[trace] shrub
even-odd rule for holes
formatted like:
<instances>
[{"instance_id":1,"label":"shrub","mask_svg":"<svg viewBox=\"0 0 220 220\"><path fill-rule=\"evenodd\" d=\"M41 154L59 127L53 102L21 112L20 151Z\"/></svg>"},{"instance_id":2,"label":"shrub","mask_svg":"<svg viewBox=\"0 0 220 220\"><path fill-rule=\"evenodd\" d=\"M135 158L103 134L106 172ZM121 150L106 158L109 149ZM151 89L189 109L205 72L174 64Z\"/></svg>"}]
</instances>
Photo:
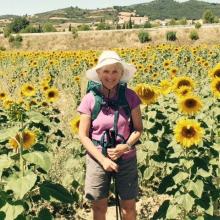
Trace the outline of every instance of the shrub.
<instances>
[{"instance_id":1,"label":"shrub","mask_svg":"<svg viewBox=\"0 0 220 220\"><path fill-rule=\"evenodd\" d=\"M16 35L15 37L15 41L20 42L24 41L23 40L22 36L20 35Z\"/></svg>"},{"instance_id":2,"label":"shrub","mask_svg":"<svg viewBox=\"0 0 220 220\"><path fill-rule=\"evenodd\" d=\"M1 46L0 47L0 51L5 51L7 49L5 47Z\"/></svg>"},{"instance_id":3,"label":"shrub","mask_svg":"<svg viewBox=\"0 0 220 220\"><path fill-rule=\"evenodd\" d=\"M14 47L19 48L21 45L21 43L23 40L22 36L18 35L15 36L15 37L12 35L10 35L8 40L12 47Z\"/></svg>"},{"instance_id":4,"label":"shrub","mask_svg":"<svg viewBox=\"0 0 220 220\"><path fill-rule=\"evenodd\" d=\"M9 35L8 42L9 40L9 44L10 43L15 41L15 37L13 35Z\"/></svg>"},{"instance_id":5,"label":"shrub","mask_svg":"<svg viewBox=\"0 0 220 220\"><path fill-rule=\"evenodd\" d=\"M43 32L56 32L56 30L51 23L45 23L42 28Z\"/></svg>"},{"instance_id":6,"label":"shrub","mask_svg":"<svg viewBox=\"0 0 220 220\"><path fill-rule=\"evenodd\" d=\"M75 40L78 36L78 33L77 28L72 28L72 35Z\"/></svg>"},{"instance_id":7,"label":"shrub","mask_svg":"<svg viewBox=\"0 0 220 220\"><path fill-rule=\"evenodd\" d=\"M143 43L150 41L151 41L151 38L148 32L144 31L140 31L142 32L139 32L138 37L140 42Z\"/></svg>"},{"instance_id":8,"label":"shrub","mask_svg":"<svg viewBox=\"0 0 220 220\"><path fill-rule=\"evenodd\" d=\"M177 39L176 34L176 32L171 31L166 33L166 37L167 41L175 41Z\"/></svg>"},{"instance_id":9,"label":"shrub","mask_svg":"<svg viewBox=\"0 0 220 220\"><path fill-rule=\"evenodd\" d=\"M77 27L79 31L86 31L91 30L89 25L83 24L81 25L80 25Z\"/></svg>"},{"instance_id":10,"label":"shrub","mask_svg":"<svg viewBox=\"0 0 220 220\"><path fill-rule=\"evenodd\" d=\"M29 24L29 22L26 17L16 17L18 18L14 18L12 22L7 26L9 29L10 33L17 33L21 31L22 29L26 28Z\"/></svg>"},{"instance_id":11,"label":"shrub","mask_svg":"<svg viewBox=\"0 0 220 220\"><path fill-rule=\"evenodd\" d=\"M144 24L144 28L151 28L152 26L152 24L148 21L147 20Z\"/></svg>"},{"instance_id":12,"label":"shrub","mask_svg":"<svg viewBox=\"0 0 220 220\"><path fill-rule=\"evenodd\" d=\"M39 33L39 28L34 27L31 25L29 25L20 31L23 33Z\"/></svg>"},{"instance_id":13,"label":"shrub","mask_svg":"<svg viewBox=\"0 0 220 220\"><path fill-rule=\"evenodd\" d=\"M10 29L8 29L10 28L6 26L3 31L4 35L5 38L9 37L11 33Z\"/></svg>"},{"instance_id":14,"label":"shrub","mask_svg":"<svg viewBox=\"0 0 220 220\"><path fill-rule=\"evenodd\" d=\"M191 40L198 40L199 38L199 36L196 30L193 30L191 31L189 36Z\"/></svg>"},{"instance_id":15,"label":"shrub","mask_svg":"<svg viewBox=\"0 0 220 220\"><path fill-rule=\"evenodd\" d=\"M196 30L197 29L201 28L202 24L199 22L198 21L195 25Z\"/></svg>"},{"instance_id":16,"label":"shrub","mask_svg":"<svg viewBox=\"0 0 220 220\"><path fill-rule=\"evenodd\" d=\"M111 29L110 25L102 22L98 24L96 29L99 30L110 30Z\"/></svg>"}]
</instances>

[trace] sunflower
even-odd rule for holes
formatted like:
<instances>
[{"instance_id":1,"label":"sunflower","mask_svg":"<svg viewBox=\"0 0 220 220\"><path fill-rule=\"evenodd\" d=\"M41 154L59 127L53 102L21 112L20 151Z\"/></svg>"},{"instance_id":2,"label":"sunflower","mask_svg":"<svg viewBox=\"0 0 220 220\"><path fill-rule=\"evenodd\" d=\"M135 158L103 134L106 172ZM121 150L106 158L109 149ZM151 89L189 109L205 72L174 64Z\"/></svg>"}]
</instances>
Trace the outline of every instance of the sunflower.
<instances>
[{"instance_id":1,"label":"sunflower","mask_svg":"<svg viewBox=\"0 0 220 220\"><path fill-rule=\"evenodd\" d=\"M30 97L35 95L36 93L35 89L32 85L25 83L27 84L22 85L21 89L21 93L22 95Z\"/></svg>"},{"instance_id":2,"label":"sunflower","mask_svg":"<svg viewBox=\"0 0 220 220\"><path fill-rule=\"evenodd\" d=\"M79 129L80 117L79 115L75 117L70 121L71 130L73 134L78 134Z\"/></svg>"},{"instance_id":3,"label":"sunflower","mask_svg":"<svg viewBox=\"0 0 220 220\"><path fill-rule=\"evenodd\" d=\"M158 89L156 87L146 84L138 84L134 89L138 96L139 96L143 103L144 104L148 105L152 103L156 102L157 99L159 95Z\"/></svg>"},{"instance_id":4,"label":"sunflower","mask_svg":"<svg viewBox=\"0 0 220 220\"><path fill-rule=\"evenodd\" d=\"M36 137L35 133L29 130L26 130L22 132L22 137L23 145L24 149L28 149L32 147L36 142ZM17 149L21 143L21 139L19 135L20 134L16 134L15 138L11 138L9 141L9 145L13 148Z\"/></svg>"},{"instance_id":5,"label":"sunflower","mask_svg":"<svg viewBox=\"0 0 220 220\"><path fill-rule=\"evenodd\" d=\"M5 109L9 109L14 102L9 98L7 98L3 100L3 106Z\"/></svg>"},{"instance_id":6,"label":"sunflower","mask_svg":"<svg viewBox=\"0 0 220 220\"><path fill-rule=\"evenodd\" d=\"M6 97L6 93L4 92L0 92L0 100L4 100Z\"/></svg>"},{"instance_id":7,"label":"sunflower","mask_svg":"<svg viewBox=\"0 0 220 220\"><path fill-rule=\"evenodd\" d=\"M59 93L58 89L54 88L51 88L47 90L46 91L45 95L47 100L48 101L52 103L55 102L59 99Z\"/></svg>"},{"instance_id":8,"label":"sunflower","mask_svg":"<svg viewBox=\"0 0 220 220\"><path fill-rule=\"evenodd\" d=\"M77 83L81 82L80 81L80 77L81 76L77 75L73 77L73 81Z\"/></svg>"},{"instance_id":9,"label":"sunflower","mask_svg":"<svg viewBox=\"0 0 220 220\"><path fill-rule=\"evenodd\" d=\"M178 90L179 89L183 86L187 86L192 88L192 90L195 86L195 84L194 80L189 77L185 76L181 76L183 77L176 77L173 79L174 89L174 90Z\"/></svg>"},{"instance_id":10,"label":"sunflower","mask_svg":"<svg viewBox=\"0 0 220 220\"><path fill-rule=\"evenodd\" d=\"M209 72L209 76L212 78L220 78L220 63L218 64Z\"/></svg>"},{"instance_id":11,"label":"sunflower","mask_svg":"<svg viewBox=\"0 0 220 220\"><path fill-rule=\"evenodd\" d=\"M165 60L163 63L164 68L166 68L167 69L170 65L172 62L171 60Z\"/></svg>"},{"instance_id":12,"label":"sunflower","mask_svg":"<svg viewBox=\"0 0 220 220\"><path fill-rule=\"evenodd\" d=\"M178 68L174 67L171 67L170 71L169 69L169 74L171 78L174 78L176 75L178 71Z\"/></svg>"},{"instance_id":13,"label":"sunflower","mask_svg":"<svg viewBox=\"0 0 220 220\"><path fill-rule=\"evenodd\" d=\"M189 148L193 145L198 145L202 140L204 132L203 128L201 128L199 123L195 120L185 119L180 119L177 123L174 129L174 134L177 142L181 144L184 148Z\"/></svg>"},{"instance_id":14,"label":"sunflower","mask_svg":"<svg viewBox=\"0 0 220 220\"><path fill-rule=\"evenodd\" d=\"M211 90L214 96L218 98L219 100L220 98L220 78L218 78L214 79L211 83Z\"/></svg>"},{"instance_id":15,"label":"sunflower","mask_svg":"<svg viewBox=\"0 0 220 220\"><path fill-rule=\"evenodd\" d=\"M50 88L48 82L42 81L41 84L41 90L44 92L48 90Z\"/></svg>"},{"instance_id":16,"label":"sunflower","mask_svg":"<svg viewBox=\"0 0 220 220\"><path fill-rule=\"evenodd\" d=\"M166 94L170 93L172 86L171 88L171 84L168 80L164 80L160 82L160 87L161 93L164 95L168 95Z\"/></svg>"},{"instance_id":17,"label":"sunflower","mask_svg":"<svg viewBox=\"0 0 220 220\"><path fill-rule=\"evenodd\" d=\"M194 114L200 111L202 107L202 102L199 97L190 95L191 96L187 96L180 99L179 104L179 108L181 112L188 114Z\"/></svg>"},{"instance_id":18,"label":"sunflower","mask_svg":"<svg viewBox=\"0 0 220 220\"><path fill-rule=\"evenodd\" d=\"M151 79L154 80L158 79L159 75L159 72L156 72L151 75Z\"/></svg>"},{"instance_id":19,"label":"sunflower","mask_svg":"<svg viewBox=\"0 0 220 220\"><path fill-rule=\"evenodd\" d=\"M192 88L187 86L184 86L180 87L177 91L176 89L176 93L180 98L183 97L187 96L192 94Z\"/></svg>"}]
</instances>

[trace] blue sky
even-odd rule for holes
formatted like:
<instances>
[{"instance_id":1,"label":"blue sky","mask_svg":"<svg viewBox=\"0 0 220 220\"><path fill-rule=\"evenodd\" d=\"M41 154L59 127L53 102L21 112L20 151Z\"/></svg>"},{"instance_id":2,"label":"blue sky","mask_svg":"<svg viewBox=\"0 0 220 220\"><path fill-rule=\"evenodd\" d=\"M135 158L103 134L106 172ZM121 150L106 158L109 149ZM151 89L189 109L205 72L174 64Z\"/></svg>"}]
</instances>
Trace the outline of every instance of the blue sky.
<instances>
[{"instance_id":1,"label":"blue sky","mask_svg":"<svg viewBox=\"0 0 220 220\"><path fill-rule=\"evenodd\" d=\"M53 10L72 6L77 6L81 8L93 9L100 8L108 7L116 5L121 5L119 6L128 5L139 3L143 3L153 1L151 0L120 0L122 1L114 0L0 0L0 15L11 14L20 15L24 15L26 14L31 15L37 13ZM211 2L220 3L220 0L204 0L207 2ZM176 1L182 2L185 0L177 0Z\"/></svg>"}]
</instances>

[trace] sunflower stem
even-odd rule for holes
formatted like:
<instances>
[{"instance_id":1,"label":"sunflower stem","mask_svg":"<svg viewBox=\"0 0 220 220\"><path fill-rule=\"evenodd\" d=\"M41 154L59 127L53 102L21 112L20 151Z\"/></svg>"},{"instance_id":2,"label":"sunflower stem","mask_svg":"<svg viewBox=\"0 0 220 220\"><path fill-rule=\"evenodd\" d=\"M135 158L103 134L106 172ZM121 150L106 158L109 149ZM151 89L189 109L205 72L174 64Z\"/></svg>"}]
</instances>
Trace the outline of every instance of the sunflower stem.
<instances>
[{"instance_id":1,"label":"sunflower stem","mask_svg":"<svg viewBox=\"0 0 220 220\"><path fill-rule=\"evenodd\" d=\"M22 131L23 127L23 119L22 117L21 124L21 132L19 133L20 139L20 147L19 150L20 148L19 154L20 152L20 170L23 177L24 175L24 166L23 151L23 129Z\"/></svg>"}]
</instances>

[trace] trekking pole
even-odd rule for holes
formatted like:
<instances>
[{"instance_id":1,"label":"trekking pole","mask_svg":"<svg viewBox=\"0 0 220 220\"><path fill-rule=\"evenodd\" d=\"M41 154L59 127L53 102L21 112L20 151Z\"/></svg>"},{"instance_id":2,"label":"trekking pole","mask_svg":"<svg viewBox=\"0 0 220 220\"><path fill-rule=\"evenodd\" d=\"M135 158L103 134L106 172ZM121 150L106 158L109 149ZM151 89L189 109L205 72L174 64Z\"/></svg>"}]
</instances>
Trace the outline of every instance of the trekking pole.
<instances>
[{"instance_id":1,"label":"trekking pole","mask_svg":"<svg viewBox=\"0 0 220 220\"><path fill-rule=\"evenodd\" d=\"M120 218L120 220L122 220L121 207L118 193L116 183L116 179L114 175L114 181L115 193L116 207L116 220L118 220L119 218L117 217L121 217Z\"/></svg>"},{"instance_id":2,"label":"trekking pole","mask_svg":"<svg viewBox=\"0 0 220 220\"><path fill-rule=\"evenodd\" d=\"M122 220L121 208L118 192L116 182L116 174L113 170L113 175L114 189L115 193L116 209L116 220L118 220L119 218L117 217L121 217L120 218L120 220ZM115 131L113 130L108 131L110 132L111 146L114 147L116 146L116 138ZM117 164L117 161L116 162Z\"/></svg>"}]
</instances>

